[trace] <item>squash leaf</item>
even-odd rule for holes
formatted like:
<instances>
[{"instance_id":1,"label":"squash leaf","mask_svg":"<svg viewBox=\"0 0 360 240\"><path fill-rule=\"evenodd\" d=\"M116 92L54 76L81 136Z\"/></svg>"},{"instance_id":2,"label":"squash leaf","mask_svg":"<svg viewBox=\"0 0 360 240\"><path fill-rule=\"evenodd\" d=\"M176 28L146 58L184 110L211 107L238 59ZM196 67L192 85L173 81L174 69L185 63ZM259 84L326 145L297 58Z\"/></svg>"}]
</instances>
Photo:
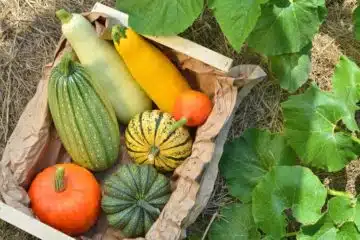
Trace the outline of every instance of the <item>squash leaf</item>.
<instances>
[{"instance_id":1,"label":"squash leaf","mask_svg":"<svg viewBox=\"0 0 360 240\"><path fill-rule=\"evenodd\" d=\"M210 9L212 9L214 14L222 30L235 50L239 51L242 45L248 36L254 28L261 13L260 4L265 0L209 0L208 4Z\"/></svg>"},{"instance_id":2,"label":"squash leaf","mask_svg":"<svg viewBox=\"0 0 360 240\"><path fill-rule=\"evenodd\" d=\"M260 229L275 239L280 239L286 235L286 229L287 223L285 210L291 209L292 216L300 223L307 225L316 223L322 216L321 211L326 199L327 193L326 189L316 175L314 175L310 169L299 166L277 166L272 169L258 184L254 189L252 198L253 206L253 214L255 222Z\"/></svg>"},{"instance_id":3,"label":"squash leaf","mask_svg":"<svg viewBox=\"0 0 360 240\"><path fill-rule=\"evenodd\" d=\"M354 239L355 240L359 240L360 238L360 234L357 229L353 222L347 222L343 225L342 225L338 233L337 232L336 240L350 240Z\"/></svg>"},{"instance_id":4,"label":"squash leaf","mask_svg":"<svg viewBox=\"0 0 360 240\"><path fill-rule=\"evenodd\" d=\"M271 0L263 5L262 6L261 15L256 26L248 39L249 46L264 54L269 56L300 52L304 47L312 41L312 39L317 32L327 13L326 14L325 0L299 0L295 1L289 0Z\"/></svg>"},{"instance_id":5,"label":"squash leaf","mask_svg":"<svg viewBox=\"0 0 360 240\"><path fill-rule=\"evenodd\" d=\"M326 214L315 224L314 225L302 226L301 231L297 236L297 240L322 240L320 239L327 240L336 240L336 235L338 230L334 225L331 219L328 214Z\"/></svg>"},{"instance_id":6,"label":"squash leaf","mask_svg":"<svg viewBox=\"0 0 360 240\"><path fill-rule=\"evenodd\" d=\"M335 72L332 79L333 87L333 91L338 100L342 101L345 105L343 107L347 114L342 119L348 129L352 131L359 130L358 126L355 120L355 111L360 109L356 104L360 101L360 71L359 67L355 63L345 56L341 56L338 64L336 65Z\"/></svg>"},{"instance_id":7,"label":"squash leaf","mask_svg":"<svg viewBox=\"0 0 360 240\"><path fill-rule=\"evenodd\" d=\"M292 93L296 91L300 87L307 81L311 68L310 50L312 45L309 44L303 48L300 52L296 53L286 54L269 57L272 72L273 72L277 80L280 84L281 88L285 89Z\"/></svg>"},{"instance_id":8,"label":"squash leaf","mask_svg":"<svg viewBox=\"0 0 360 240\"><path fill-rule=\"evenodd\" d=\"M296 239L301 240L315 240L330 239L339 240L356 239L360 239L360 234L356 226L356 219L359 212L359 201L352 203L353 199L343 196L335 196L329 200L327 213L314 225L304 226L301 228L301 232Z\"/></svg>"},{"instance_id":9,"label":"squash leaf","mask_svg":"<svg viewBox=\"0 0 360 240\"><path fill-rule=\"evenodd\" d=\"M294 165L296 162L296 153L287 145L284 137L277 134L273 134L266 130L254 129L247 129L242 136L225 145L223 155L220 162L220 170L221 174L225 179L228 187L232 196L239 198L242 202L246 203L251 201L252 193L253 189L257 184L274 166L281 165Z\"/></svg>"},{"instance_id":10,"label":"squash leaf","mask_svg":"<svg viewBox=\"0 0 360 240\"><path fill-rule=\"evenodd\" d=\"M260 240L261 236L253 220L251 204L243 204L235 203L230 205L226 206L221 209L221 218L213 223L209 231L209 240L249 240L247 239L256 240Z\"/></svg>"},{"instance_id":11,"label":"squash leaf","mask_svg":"<svg viewBox=\"0 0 360 240\"><path fill-rule=\"evenodd\" d=\"M341 196L338 196L331 198L328 203L328 212L329 216L336 225L341 225L349 221L353 221L355 216L356 210L355 206L352 206L352 200L348 197Z\"/></svg>"},{"instance_id":12,"label":"squash leaf","mask_svg":"<svg viewBox=\"0 0 360 240\"><path fill-rule=\"evenodd\" d=\"M304 164L323 169L331 172L341 170L347 163L356 158L360 151L360 145L358 140L347 133L339 131L335 131L338 121L344 118L347 114L344 108L344 104L331 93L323 92L313 83L304 94L289 97L287 101L282 103L282 107L284 115L285 125L285 134L290 144L302 160Z\"/></svg>"},{"instance_id":13,"label":"squash leaf","mask_svg":"<svg viewBox=\"0 0 360 240\"><path fill-rule=\"evenodd\" d=\"M360 239L360 234L357 229L353 222L346 222L341 225L335 225L331 220L327 213L319 222L314 225L307 226L303 226L300 233L297 236L297 240L353 240Z\"/></svg>"},{"instance_id":14,"label":"squash leaf","mask_svg":"<svg viewBox=\"0 0 360 240\"><path fill-rule=\"evenodd\" d=\"M117 9L129 14L129 26L139 33L148 35L159 36L175 35L180 33L187 29L196 19L202 11L204 6L204 0L130 0L116 0L116 7Z\"/></svg>"}]
</instances>

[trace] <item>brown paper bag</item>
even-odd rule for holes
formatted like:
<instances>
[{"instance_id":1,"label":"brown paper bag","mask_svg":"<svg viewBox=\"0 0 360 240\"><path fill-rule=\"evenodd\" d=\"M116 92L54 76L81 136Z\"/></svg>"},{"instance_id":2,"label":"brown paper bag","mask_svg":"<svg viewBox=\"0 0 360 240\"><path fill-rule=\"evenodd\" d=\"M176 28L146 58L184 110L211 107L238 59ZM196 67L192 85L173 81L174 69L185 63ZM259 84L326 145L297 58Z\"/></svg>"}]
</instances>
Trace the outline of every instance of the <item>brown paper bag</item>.
<instances>
[{"instance_id":1,"label":"brown paper bag","mask_svg":"<svg viewBox=\"0 0 360 240\"><path fill-rule=\"evenodd\" d=\"M232 120L235 110L243 99L258 82L264 79L266 75L260 67L255 65L244 65L233 67L229 73L224 73L188 56L163 46L157 45L174 63L189 81L192 87L201 90L212 98L214 107L206 123L197 129L191 156L179 167L175 170L171 178L174 188L171 197L158 218L146 235L144 239L161 240L173 240L182 239L185 235L185 229L194 222L206 205L211 195L218 172L218 165ZM34 97L30 100L20 118L8 142L0 163L0 198L8 205L34 217L28 195L26 191L35 175L43 169L56 163L71 161L70 157L64 149L53 125L47 102L47 88L48 80L51 70L59 61L64 52L72 50L66 39L62 38L55 52L53 61L46 66L43 76L39 83ZM96 225L87 233L78 239L123 239L120 231L108 227L106 218L102 212ZM107 30L108 20L106 16L95 13L84 13L88 20L93 23L100 37L107 39L109 35ZM122 136L122 149L118 164L131 161L124 147L124 140ZM114 171L115 167L105 172L95 174L101 184L104 177ZM126 126L121 126L123 137L123 132Z\"/></svg>"}]
</instances>

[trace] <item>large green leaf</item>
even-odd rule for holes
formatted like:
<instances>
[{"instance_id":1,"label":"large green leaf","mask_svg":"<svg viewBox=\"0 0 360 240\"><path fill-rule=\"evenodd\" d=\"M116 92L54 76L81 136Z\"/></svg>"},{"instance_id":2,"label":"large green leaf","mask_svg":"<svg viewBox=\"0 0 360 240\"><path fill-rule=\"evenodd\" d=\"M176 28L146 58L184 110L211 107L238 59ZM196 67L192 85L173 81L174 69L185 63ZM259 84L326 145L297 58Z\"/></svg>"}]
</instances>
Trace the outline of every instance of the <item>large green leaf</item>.
<instances>
[{"instance_id":1,"label":"large green leaf","mask_svg":"<svg viewBox=\"0 0 360 240\"><path fill-rule=\"evenodd\" d=\"M261 235L258 231L253 219L252 213L252 209L250 204L239 204L235 203L224 207L221 210L221 214L222 218L214 222L211 226L209 233L209 240L260 240Z\"/></svg>"},{"instance_id":2,"label":"large green leaf","mask_svg":"<svg viewBox=\"0 0 360 240\"><path fill-rule=\"evenodd\" d=\"M285 125L285 134L290 144L305 164L329 171L336 171L340 170L350 161L356 158L360 151L360 145L344 132L335 132L336 126L339 120L346 116L342 102L330 93L322 92L318 87L313 84L304 94L289 97L287 101L282 103L282 107L284 115Z\"/></svg>"},{"instance_id":3,"label":"large green leaf","mask_svg":"<svg viewBox=\"0 0 360 240\"><path fill-rule=\"evenodd\" d=\"M360 108L356 105L360 98L360 71L359 67L355 63L345 56L341 56L339 62L336 66L334 75L332 80L333 86L333 91L338 100L342 101L344 104L343 108L346 114L343 118L343 122L346 124L347 128L353 131L358 130L357 124L355 120L355 111Z\"/></svg>"},{"instance_id":4,"label":"large green leaf","mask_svg":"<svg viewBox=\"0 0 360 240\"><path fill-rule=\"evenodd\" d=\"M360 235L358 231L353 222L348 222L341 226L341 227L337 234L336 239L337 240L358 240L360 239Z\"/></svg>"},{"instance_id":5,"label":"large green leaf","mask_svg":"<svg viewBox=\"0 0 360 240\"><path fill-rule=\"evenodd\" d=\"M305 46L311 42L313 37L317 32L326 15L325 0L299 0L295 1L291 0L270 0L269 2L263 5L261 15L254 30L250 35L248 39L249 46L264 54L269 56L274 55L279 55L287 53L293 53L300 52Z\"/></svg>"},{"instance_id":6,"label":"large green leaf","mask_svg":"<svg viewBox=\"0 0 360 240\"><path fill-rule=\"evenodd\" d=\"M350 198L342 196L338 196L331 198L328 203L328 212L329 216L336 225L341 225L349 221L353 221L355 216L356 210L355 206L352 205L352 201Z\"/></svg>"},{"instance_id":7,"label":"large green leaf","mask_svg":"<svg viewBox=\"0 0 360 240\"><path fill-rule=\"evenodd\" d=\"M355 206L351 207L351 199L347 197L338 196L332 198L328 203L328 211L316 224L307 226L302 226L301 231L297 236L297 240L356 240L360 239L360 235L353 221L354 217Z\"/></svg>"},{"instance_id":8,"label":"large green leaf","mask_svg":"<svg viewBox=\"0 0 360 240\"><path fill-rule=\"evenodd\" d=\"M336 234L338 230L334 225L331 219L328 214L325 214L317 223L313 225L303 226L302 225L300 233L297 236L297 240L335 240L336 238Z\"/></svg>"},{"instance_id":9,"label":"large green leaf","mask_svg":"<svg viewBox=\"0 0 360 240\"><path fill-rule=\"evenodd\" d=\"M225 179L230 191L231 195L238 198L243 202L250 202L253 189L264 176L268 172L275 166L280 165L294 165L296 162L296 154L286 143L284 137L277 134L271 134L268 130L252 129L247 129L242 136L225 145L223 155L220 164L220 172Z\"/></svg>"},{"instance_id":10,"label":"large green leaf","mask_svg":"<svg viewBox=\"0 0 360 240\"><path fill-rule=\"evenodd\" d=\"M235 49L239 51L242 45L255 26L261 12L260 3L264 0L209 0L209 6L212 10L223 32L226 36L231 44Z\"/></svg>"},{"instance_id":11,"label":"large green leaf","mask_svg":"<svg viewBox=\"0 0 360 240\"><path fill-rule=\"evenodd\" d=\"M312 45L310 44L297 53L285 54L281 55L273 56L269 58L271 66L271 69L280 85L284 89L288 90L290 92L294 92L305 83L308 79L309 74L311 70L310 50Z\"/></svg>"},{"instance_id":12,"label":"large green leaf","mask_svg":"<svg viewBox=\"0 0 360 240\"><path fill-rule=\"evenodd\" d=\"M325 188L317 177L307 168L299 166L277 166L272 169L258 184L254 189L253 194L253 214L255 222L261 230L276 239L280 239L285 236L287 223L284 211L290 208L293 216L299 222L303 224L314 224L322 217L321 210L326 200L327 192Z\"/></svg>"},{"instance_id":13,"label":"large green leaf","mask_svg":"<svg viewBox=\"0 0 360 240\"><path fill-rule=\"evenodd\" d=\"M202 11L204 6L204 0L116 0L116 8L129 14L129 26L139 33L143 34L160 36L169 35L175 35L180 33L187 29L192 24Z\"/></svg>"}]
</instances>

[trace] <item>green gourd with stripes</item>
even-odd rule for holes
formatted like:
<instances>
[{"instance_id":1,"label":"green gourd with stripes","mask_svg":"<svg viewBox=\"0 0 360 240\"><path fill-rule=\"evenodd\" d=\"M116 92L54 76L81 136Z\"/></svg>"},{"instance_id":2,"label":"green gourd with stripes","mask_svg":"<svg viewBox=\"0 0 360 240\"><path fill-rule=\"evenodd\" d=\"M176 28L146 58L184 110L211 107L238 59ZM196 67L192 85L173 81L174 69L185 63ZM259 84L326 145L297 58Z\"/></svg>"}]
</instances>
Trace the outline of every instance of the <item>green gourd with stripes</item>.
<instances>
[{"instance_id":1,"label":"green gourd with stripes","mask_svg":"<svg viewBox=\"0 0 360 240\"><path fill-rule=\"evenodd\" d=\"M137 237L144 236L159 216L161 211L169 199L171 194L170 181L163 175L157 172L153 166L149 165L141 165L130 163L131 164L121 165L118 170L107 178L104 183L101 206L106 215L110 226L120 230L125 237Z\"/></svg>"},{"instance_id":2,"label":"green gourd with stripes","mask_svg":"<svg viewBox=\"0 0 360 240\"><path fill-rule=\"evenodd\" d=\"M54 67L49 78L48 91L48 101L51 114L55 127L62 143L74 162L79 165L93 171L101 171L113 166L119 153L120 139L120 132L115 112L101 87L97 86L88 72L82 65L74 60L72 53L65 53L59 64Z\"/></svg>"},{"instance_id":3,"label":"green gourd with stripes","mask_svg":"<svg viewBox=\"0 0 360 240\"><path fill-rule=\"evenodd\" d=\"M159 171L166 172L172 171L180 165L185 159L191 155L192 149L192 139L187 128L182 126L174 129L177 123L175 119L168 113L157 110L152 110L141 113L132 118L125 132L126 145L129 155L137 164L150 164L155 166Z\"/></svg>"}]
</instances>

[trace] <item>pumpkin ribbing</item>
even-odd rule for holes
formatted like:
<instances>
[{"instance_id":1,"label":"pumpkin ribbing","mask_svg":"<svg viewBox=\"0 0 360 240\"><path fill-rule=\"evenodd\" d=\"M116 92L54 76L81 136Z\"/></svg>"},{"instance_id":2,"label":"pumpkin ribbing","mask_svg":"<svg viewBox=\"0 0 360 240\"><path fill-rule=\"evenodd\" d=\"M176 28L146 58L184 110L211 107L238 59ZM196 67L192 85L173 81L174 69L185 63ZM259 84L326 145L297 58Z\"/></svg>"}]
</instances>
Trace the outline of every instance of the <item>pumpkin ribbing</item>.
<instances>
[{"instance_id":1,"label":"pumpkin ribbing","mask_svg":"<svg viewBox=\"0 0 360 240\"><path fill-rule=\"evenodd\" d=\"M49 82L48 96L49 106L54 123L61 140L74 162L91 170L98 171L106 169L113 165L118 155L120 139L119 129L114 110L100 88L93 82L86 69L72 59L72 54L66 54L61 61L52 71Z\"/></svg>"},{"instance_id":2,"label":"pumpkin ribbing","mask_svg":"<svg viewBox=\"0 0 360 240\"><path fill-rule=\"evenodd\" d=\"M147 111L137 115L131 120L125 132L126 145L129 155L139 164L151 164L161 171L172 171L177 167L191 154L192 140L189 132L186 128L182 127L175 129L172 128L176 121L170 114L157 110Z\"/></svg>"},{"instance_id":3,"label":"pumpkin ribbing","mask_svg":"<svg viewBox=\"0 0 360 240\"><path fill-rule=\"evenodd\" d=\"M88 231L96 222L100 212L100 207L101 189L96 179L91 172L84 168L71 163L59 164L46 168L37 175L32 182L29 189L28 194L31 201L31 207L34 213L41 221L58 230L71 236L78 236Z\"/></svg>"},{"instance_id":4,"label":"pumpkin ribbing","mask_svg":"<svg viewBox=\"0 0 360 240\"><path fill-rule=\"evenodd\" d=\"M143 236L149 229L153 223L158 217L162 209L168 200L171 192L169 180L164 176L158 173L152 166L148 165L127 164L120 167L117 172L110 176L105 181L101 206L107 216L108 221L110 225L121 230L124 235L128 237L134 237Z\"/></svg>"}]
</instances>

